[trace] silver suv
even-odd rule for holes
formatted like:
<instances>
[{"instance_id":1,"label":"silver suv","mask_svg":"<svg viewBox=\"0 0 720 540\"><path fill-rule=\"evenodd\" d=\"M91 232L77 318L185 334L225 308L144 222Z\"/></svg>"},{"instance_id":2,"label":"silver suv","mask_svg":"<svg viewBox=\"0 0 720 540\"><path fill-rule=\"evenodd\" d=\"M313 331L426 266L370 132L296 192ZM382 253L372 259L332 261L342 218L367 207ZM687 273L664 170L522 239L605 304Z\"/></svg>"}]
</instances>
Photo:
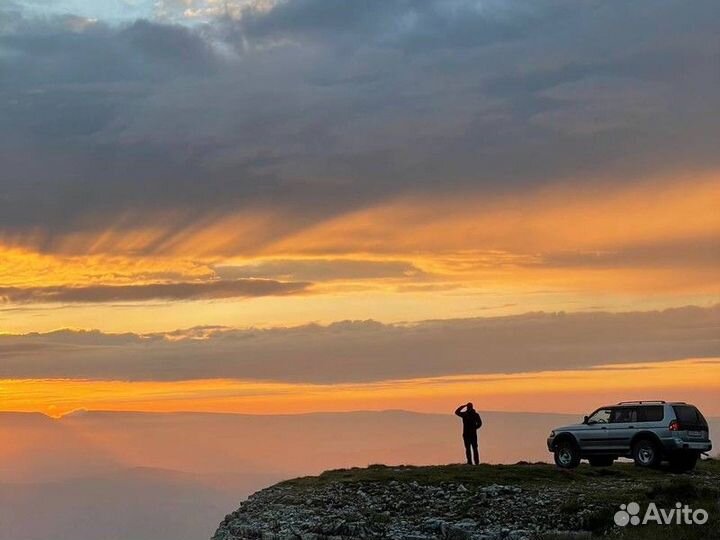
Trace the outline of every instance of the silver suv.
<instances>
[{"instance_id":1,"label":"silver suv","mask_svg":"<svg viewBox=\"0 0 720 540\"><path fill-rule=\"evenodd\" d=\"M685 471L693 469L701 453L709 452L712 448L707 421L695 406L681 402L649 401L626 401L614 405L602 407L585 417L583 423L560 427L553 430L547 440L548 450L554 454L555 463L562 468L576 468L581 459L586 459L594 466L610 466L617 457L631 457L637 465L643 467L657 467L663 459L669 461L671 468L677 471Z\"/></svg>"}]
</instances>

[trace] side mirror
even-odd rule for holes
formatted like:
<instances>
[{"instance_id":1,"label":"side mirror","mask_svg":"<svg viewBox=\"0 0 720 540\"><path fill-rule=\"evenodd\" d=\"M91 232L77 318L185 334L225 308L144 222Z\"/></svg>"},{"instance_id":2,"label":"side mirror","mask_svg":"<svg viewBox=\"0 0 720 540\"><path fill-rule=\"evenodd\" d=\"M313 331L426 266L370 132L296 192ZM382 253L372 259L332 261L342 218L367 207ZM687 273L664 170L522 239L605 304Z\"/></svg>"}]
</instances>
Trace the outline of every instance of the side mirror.
<instances>
[{"instance_id":1,"label":"side mirror","mask_svg":"<svg viewBox=\"0 0 720 540\"><path fill-rule=\"evenodd\" d=\"M584 416L583 424L588 424L589 417L588 416Z\"/></svg>"}]
</instances>

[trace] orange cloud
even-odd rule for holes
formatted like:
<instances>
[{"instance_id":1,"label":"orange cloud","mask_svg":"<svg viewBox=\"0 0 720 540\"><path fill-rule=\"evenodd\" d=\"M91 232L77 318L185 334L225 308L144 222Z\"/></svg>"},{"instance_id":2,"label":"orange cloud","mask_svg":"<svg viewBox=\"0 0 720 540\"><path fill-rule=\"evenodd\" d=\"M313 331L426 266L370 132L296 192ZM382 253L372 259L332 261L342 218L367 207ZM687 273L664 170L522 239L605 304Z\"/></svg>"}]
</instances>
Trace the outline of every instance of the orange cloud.
<instances>
[{"instance_id":1,"label":"orange cloud","mask_svg":"<svg viewBox=\"0 0 720 540\"><path fill-rule=\"evenodd\" d=\"M465 193L441 196L403 198L335 218L277 241L263 250L268 253L459 253L477 251L505 258L510 254L522 254L526 257L543 253L570 250L614 250L628 245L720 236L720 216L716 210L720 195L720 181L717 174L696 177L668 179L629 185L591 182L555 186L520 194L515 192L506 196L487 196L481 193Z\"/></svg>"},{"instance_id":2,"label":"orange cloud","mask_svg":"<svg viewBox=\"0 0 720 540\"><path fill-rule=\"evenodd\" d=\"M192 259L220 260L232 257L255 258L366 254L388 255L477 253L498 257L491 262L514 257L531 257L550 252L579 251L587 252L612 251L626 246L643 245L696 238L717 238L720 234L720 220L716 208L720 195L719 172L623 183L616 181L580 181L500 194L471 191L458 193L405 196L307 225L303 219L269 206L192 218L179 212L166 212L161 215L127 214L105 229L88 228L84 231L55 236L47 232L14 237L6 233L0 240L0 245L24 246L32 250L43 246L55 253L136 257L153 256Z\"/></svg>"},{"instance_id":3,"label":"orange cloud","mask_svg":"<svg viewBox=\"0 0 720 540\"><path fill-rule=\"evenodd\" d=\"M215 275L211 268L204 262L182 257L133 257L121 254L95 255L66 255L40 252L29 248L5 245L0 244L0 285L21 287L40 286L84 285L101 283L126 284L139 284L176 279L208 279Z\"/></svg>"},{"instance_id":4,"label":"orange cloud","mask_svg":"<svg viewBox=\"0 0 720 540\"><path fill-rule=\"evenodd\" d=\"M560 185L502 196L470 192L451 195L401 198L305 226L298 216L283 216L271 207L194 219L171 213L160 216L127 215L101 232L90 229L53 238L38 233L20 238L5 237L0 246L0 284L6 287L115 286L212 281L225 267L241 267L248 278L254 271L281 271L283 281L315 281L314 294L296 302L262 299L239 312L219 303L167 313L123 314L123 320L146 321L132 329L157 330L201 324L280 324L371 317L386 321L474 315L473 305L484 305L471 297L492 294L491 304L518 306L514 313L535 309L581 309L600 304L606 309L627 309L628 302L641 309L716 302L720 291L720 215L716 210L720 187L717 175L706 174L629 184L589 182ZM24 321L22 312L0 321L7 330L30 331L39 323L44 330L66 326L97 327L98 314L88 312L86 317L47 314ZM121 321L110 321L118 315L102 313L103 326L122 332ZM384 274L376 270L382 266L413 270ZM544 290L545 300L532 295ZM313 273L313 280L299 275Z\"/></svg>"}]
</instances>

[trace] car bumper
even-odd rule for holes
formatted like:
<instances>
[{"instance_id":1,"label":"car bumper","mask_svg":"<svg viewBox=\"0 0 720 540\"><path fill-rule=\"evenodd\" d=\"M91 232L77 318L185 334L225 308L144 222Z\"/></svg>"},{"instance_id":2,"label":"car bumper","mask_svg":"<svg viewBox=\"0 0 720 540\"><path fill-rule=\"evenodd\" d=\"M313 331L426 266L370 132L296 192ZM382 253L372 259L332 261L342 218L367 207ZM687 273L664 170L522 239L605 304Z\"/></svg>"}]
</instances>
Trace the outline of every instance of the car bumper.
<instances>
[{"instance_id":1,"label":"car bumper","mask_svg":"<svg viewBox=\"0 0 720 540\"><path fill-rule=\"evenodd\" d=\"M547 447L550 452L554 452L554 443L555 437L548 437L547 440Z\"/></svg>"},{"instance_id":2,"label":"car bumper","mask_svg":"<svg viewBox=\"0 0 720 540\"><path fill-rule=\"evenodd\" d=\"M663 445L666 452L671 452L687 450L702 452L708 452L712 449L712 445L711 441L693 441L676 438L668 438L662 440Z\"/></svg>"}]
</instances>

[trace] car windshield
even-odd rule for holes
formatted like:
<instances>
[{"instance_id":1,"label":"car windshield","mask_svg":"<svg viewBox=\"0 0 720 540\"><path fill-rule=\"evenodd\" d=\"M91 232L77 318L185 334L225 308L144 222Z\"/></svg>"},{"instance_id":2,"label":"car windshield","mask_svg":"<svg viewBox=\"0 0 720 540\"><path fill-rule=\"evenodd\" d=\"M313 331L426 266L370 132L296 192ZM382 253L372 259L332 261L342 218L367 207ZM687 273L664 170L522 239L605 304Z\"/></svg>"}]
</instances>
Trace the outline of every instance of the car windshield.
<instances>
[{"instance_id":1,"label":"car windshield","mask_svg":"<svg viewBox=\"0 0 720 540\"><path fill-rule=\"evenodd\" d=\"M601 423L603 424L608 423L611 413L611 409L601 409L593 413L588 419L587 424L596 424Z\"/></svg>"}]
</instances>

